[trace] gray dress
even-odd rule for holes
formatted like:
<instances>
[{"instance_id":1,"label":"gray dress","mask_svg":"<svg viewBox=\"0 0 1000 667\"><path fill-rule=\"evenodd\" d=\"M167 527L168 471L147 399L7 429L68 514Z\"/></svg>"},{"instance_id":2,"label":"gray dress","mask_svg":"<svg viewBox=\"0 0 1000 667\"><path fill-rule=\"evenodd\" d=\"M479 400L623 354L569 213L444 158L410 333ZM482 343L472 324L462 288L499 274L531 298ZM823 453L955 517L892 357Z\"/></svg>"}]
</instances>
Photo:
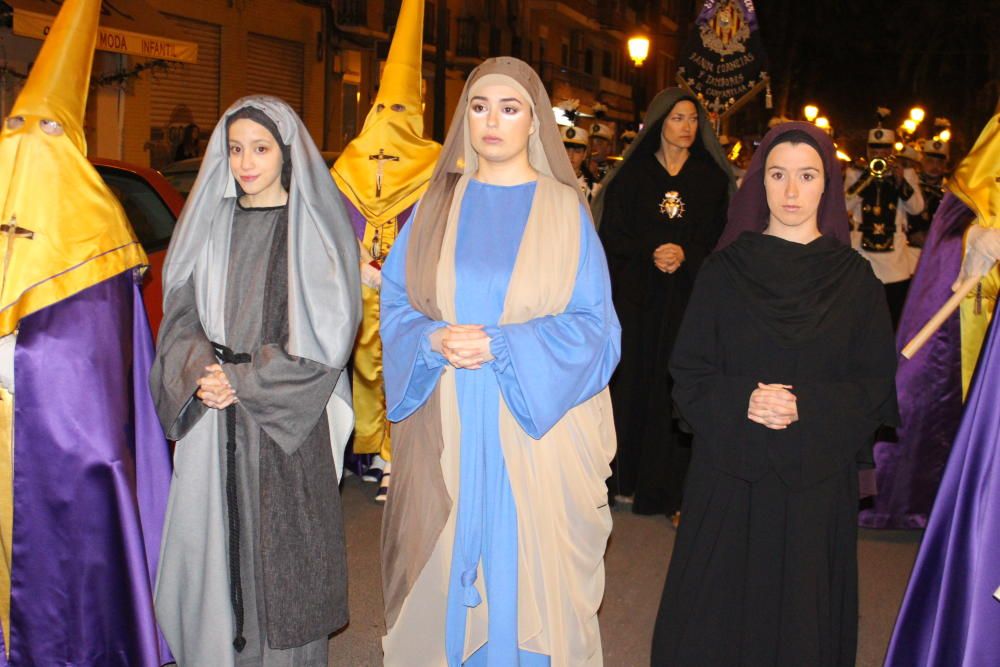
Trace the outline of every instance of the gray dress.
<instances>
[{"instance_id":1,"label":"gray dress","mask_svg":"<svg viewBox=\"0 0 1000 667\"><path fill-rule=\"evenodd\" d=\"M233 220L225 304L225 345L236 352L249 352L253 361L243 364L224 364L224 369L239 398L236 425L236 470L240 533L240 577L243 595L245 648L234 656L236 665L250 667L325 667L327 663L327 635L346 623L346 565L337 477L332 457L325 410L339 373L321 364L289 355L283 346L287 341L287 208L247 209L237 207ZM191 397L205 366L215 362L213 348L198 320L191 281L166 308L151 381L159 415L170 437L179 440L209 408ZM219 440L223 485L225 481L226 441L224 418Z\"/></svg>"}]
</instances>

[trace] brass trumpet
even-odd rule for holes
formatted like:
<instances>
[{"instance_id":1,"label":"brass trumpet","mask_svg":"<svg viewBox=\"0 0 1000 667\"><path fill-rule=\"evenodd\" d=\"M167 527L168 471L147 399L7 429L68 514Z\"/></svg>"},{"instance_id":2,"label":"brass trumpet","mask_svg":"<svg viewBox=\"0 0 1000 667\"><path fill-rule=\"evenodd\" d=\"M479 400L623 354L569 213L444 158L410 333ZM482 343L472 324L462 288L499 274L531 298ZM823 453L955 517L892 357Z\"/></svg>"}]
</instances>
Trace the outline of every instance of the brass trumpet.
<instances>
[{"instance_id":1,"label":"brass trumpet","mask_svg":"<svg viewBox=\"0 0 1000 667\"><path fill-rule=\"evenodd\" d=\"M847 194L852 196L863 190L874 180L880 181L886 178L895 162L895 155L890 155L888 158L876 157L869 161L866 171L858 181L848 189Z\"/></svg>"},{"instance_id":2,"label":"brass trumpet","mask_svg":"<svg viewBox=\"0 0 1000 667\"><path fill-rule=\"evenodd\" d=\"M886 174L895 162L895 156L893 154L887 158L875 157L869 163L868 170L875 178L880 179L884 178Z\"/></svg>"}]
</instances>

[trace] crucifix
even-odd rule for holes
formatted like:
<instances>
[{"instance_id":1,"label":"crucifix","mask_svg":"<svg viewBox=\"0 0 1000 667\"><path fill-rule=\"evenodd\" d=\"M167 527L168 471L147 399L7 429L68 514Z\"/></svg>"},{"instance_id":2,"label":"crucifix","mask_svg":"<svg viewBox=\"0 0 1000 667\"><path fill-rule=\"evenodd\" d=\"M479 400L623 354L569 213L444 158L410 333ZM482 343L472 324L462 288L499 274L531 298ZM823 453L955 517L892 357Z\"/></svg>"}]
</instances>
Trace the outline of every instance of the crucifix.
<instances>
[{"instance_id":1,"label":"crucifix","mask_svg":"<svg viewBox=\"0 0 1000 667\"><path fill-rule=\"evenodd\" d=\"M369 160L377 160L376 181L376 196L378 199L381 195L381 191L384 166L384 161L398 161L400 160L399 156L389 155L385 153L383 148L380 148L378 154L369 156Z\"/></svg>"},{"instance_id":2,"label":"crucifix","mask_svg":"<svg viewBox=\"0 0 1000 667\"><path fill-rule=\"evenodd\" d=\"M10 222L6 224L0 224L0 236L5 242L5 249L3 263L2 275L0 275L0 298L3 295L6 282L7 274L12 254L14 240L21 238L31 240L35 236L33 231L17 226L16 216L12 216Z\"/></svg>"}]
</instances>

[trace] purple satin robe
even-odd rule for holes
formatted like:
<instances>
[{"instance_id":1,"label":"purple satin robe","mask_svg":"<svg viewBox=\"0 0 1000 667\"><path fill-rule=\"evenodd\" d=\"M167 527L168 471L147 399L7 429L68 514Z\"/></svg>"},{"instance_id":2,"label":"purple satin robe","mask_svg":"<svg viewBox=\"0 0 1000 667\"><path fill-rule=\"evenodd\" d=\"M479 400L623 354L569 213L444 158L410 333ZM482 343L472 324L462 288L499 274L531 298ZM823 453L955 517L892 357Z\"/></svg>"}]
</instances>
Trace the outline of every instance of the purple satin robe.
<instances>
[{"instance_id":1,"label":"purple satin robe","mask_svg":"<svg viewBox=\"0 0 1000 667\"><path fill-rule=\"evenodd\" d=\"M154 620L152 595L171 471L169 448L155 414L148 388L148 375L153 355L151 335L134 272L129 270L22 319L15 349L14 494L10 661L0 652L0 666L59 665L70 667L157 667L173 660Z\"/></svg>"},{"instance_id":2,"label":"purple satin robe","mask_svg":"<svg viewBox=\"0 0 1000 667\"><path fill-rule=\"evenodd\" d=\"M897 620L885 663L886 667L904 667L929 665L953 667L977 667L1000 664L1000 601L993 596L1000 587L1000 331L994 318L981 352L963 416Z\"/></svg>"}]
</instances>

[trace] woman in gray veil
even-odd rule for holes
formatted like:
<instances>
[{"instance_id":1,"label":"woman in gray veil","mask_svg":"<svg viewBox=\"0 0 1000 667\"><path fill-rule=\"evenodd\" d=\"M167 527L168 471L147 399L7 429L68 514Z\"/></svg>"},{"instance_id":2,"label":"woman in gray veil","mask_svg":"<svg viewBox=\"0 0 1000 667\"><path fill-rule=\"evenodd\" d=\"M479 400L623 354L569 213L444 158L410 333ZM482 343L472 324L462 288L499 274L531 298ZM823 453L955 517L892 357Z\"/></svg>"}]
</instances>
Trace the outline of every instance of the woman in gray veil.
<instances>
[{"instance_id":1,"label":"woman in gray veil","mask_svg":"<svg viewBox=\"0 0 1000 667\"><path fill-rule=\"evenodd\" d=\"M157 618L179 665L293 667L327 665L327 636L347 623L345 551L338 482L344 447L353 425L350 390L345 372L360 316L357 243L328 170L302 122L287 104L275 98L259 96L241 99L227 111L211 135L199 175L176 228L164 269L164 314L151 381L157 412L169 438L176 440L175 469L164 532L156 595Z\"/></svg>"}]
</instances>

